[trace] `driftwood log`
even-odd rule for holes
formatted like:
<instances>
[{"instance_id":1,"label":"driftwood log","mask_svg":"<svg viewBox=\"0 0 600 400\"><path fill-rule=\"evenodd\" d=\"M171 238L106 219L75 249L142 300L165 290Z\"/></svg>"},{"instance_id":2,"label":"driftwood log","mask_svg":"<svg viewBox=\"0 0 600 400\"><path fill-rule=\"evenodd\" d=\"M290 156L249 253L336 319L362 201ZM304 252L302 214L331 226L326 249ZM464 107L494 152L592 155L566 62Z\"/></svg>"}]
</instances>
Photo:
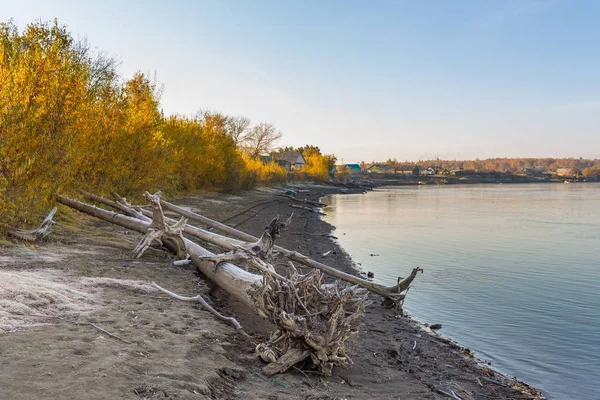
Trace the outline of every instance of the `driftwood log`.
<instances>
[{"instance_id":1,"label":"driftwood log","mask_svg":"<svg viewBox=\"0 0 600 400\"><path fill-rule=\"evenodd\" d=\"M37 242L43 239L51 233L51 228L54 223L53 218L57 211L55 206L46 217L38 228L31 230L24 230L6 225L3 225L3 227L9 235L22 240L29 242Z\"/></svg>"},{"instance_id":2,"label":"driftwood log","mask_svg":"<svg viewBox=\"0 0 600 400\"><path fill-rule=\"evenodd\" d=\"M300 209L311 212L321 215L325 215L327 214L321 211L321 210L304 206L296 205L292 204L288 204L288 206L296 209Z\"/></svg>"},{"instance_id":3,"label":"driftwood log","mask_svg":"<svg viewBox=\"0 0 600 400\"><path fill-rule=\"evenodd\" d=\"M326 274L349 283L366 289L384 298L384 305L397 308L401 311L406 292L415 278L418 272L423 272L422 268L414 268L407 278L399 278L396 285L387 287L344 272L312 259L298 252L289 250L276 245L272 249L292 261L317 269ZM257 242L259 238L173 204L161 199L160 204L162 208L187 218L192 221L196 221L230 236L230 238L189 225L184 226L184 232L197 238L228 250L233 250L250 242ZM133 207L117 194L113 193L117 202L98 196L85 194L89 199L122 211L131 216L138 217L141 213L146 218L152 215L149 211ZM175 221L166 218L171 222Z\"/></svg>"},{"instance_id":4,"label":"driftwood log","mask_svg":"<svg viewBox=\"0 0 600 400\"><path fill-rule=\"evenodd\" d=\"M257 351L262 359L270 362L264 369L264 374L271 375L284 371L297 363L309 360L324 374L330 374L333 366L351 363L347 348L347 341L356 334L360 319L363 315L367 296L364 289L340 283L323 284L323 275L316 269L306 275L298 273L293 266L288 270L288 276L284 277L276 273L274 267L266 261L271 254L275 241L286 224L275 218L260 238L252 241L232 243L232 238L223 247L232 249L230 253L216 255L184 237L192 227L183 219L173 224L164 216L159 195L145 193L152 209L152 220L138 218L109 211L62 196L56 198L60 203L99 218L145 235L136 248L136 256L140 255L153 241L163 245L182 258L189 258L202 274L263 317L275 324L277 328L268 341L257 346ZM237 253L260 273L251 273L231 263ZM195 228L199 233L206 232Z\"/></svg>"},{"instance_id":5,"label":"driftwood log","mask_svg":"<svg viewBox=\"0 0 600 400\"><path fill-rule=\"evenodd\" d=\"M275 245L274 250L291 260L312 268L315 268L326 274L354 285L362 287L370 291L383 297L385 305L394 306L401 309L405 297L405 293L415 278L418 272L423 272L422 268L414 268L407 278L398 278L397 284L389 287L372 282L344 272L312 259L298 252L289 250ZM192 221L196 221L230 236L241 241L257 241L256 237L206 217L182 208L166 201L161 200L161 205L165 209L185 217ZM211 232L203 231L195 233L200 233L202 237L191 234L201 239L219 246L229 239Z\"/></svg>"}]
</instances>

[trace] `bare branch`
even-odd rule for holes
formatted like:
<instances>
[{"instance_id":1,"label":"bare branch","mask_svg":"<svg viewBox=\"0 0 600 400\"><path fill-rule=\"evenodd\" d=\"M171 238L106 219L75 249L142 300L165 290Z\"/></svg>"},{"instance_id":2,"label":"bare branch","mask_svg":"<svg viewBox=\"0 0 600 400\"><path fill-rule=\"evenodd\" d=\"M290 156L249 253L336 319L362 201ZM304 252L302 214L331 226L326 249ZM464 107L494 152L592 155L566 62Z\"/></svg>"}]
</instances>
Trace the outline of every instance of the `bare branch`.
<instances>
[{"instance_id":1,"label":"bare branch","mask_svg":"<svg viewBox=\"0 0 600 400\"><path fill-rule=\"evenodd\" d=\"M202 296L198 295L194 297L187 297L181 296L161 287L154 282L152 282L152 286L170 296L179 300L186 301L193 301L199 303L204 308L211 313L216 317L221 320L230 324L241 334L246 337L250 337L244 330L236 319L232 317L227 317L221 314L206 302Z\"/></svg>"},{"instance_id":2,"label":"bare branch","mask_svg":"<svg viewBox=\"0 0 600 400\"><path fill-rule=\"evenodd\" d=\"M245 136L242 145L247 154L252 157L256 157L269 152L273 149L276 142L282 137L282 133L276 129L274 125L267 123L261 123L251 128Z\"/></svg>"}]
</instances>

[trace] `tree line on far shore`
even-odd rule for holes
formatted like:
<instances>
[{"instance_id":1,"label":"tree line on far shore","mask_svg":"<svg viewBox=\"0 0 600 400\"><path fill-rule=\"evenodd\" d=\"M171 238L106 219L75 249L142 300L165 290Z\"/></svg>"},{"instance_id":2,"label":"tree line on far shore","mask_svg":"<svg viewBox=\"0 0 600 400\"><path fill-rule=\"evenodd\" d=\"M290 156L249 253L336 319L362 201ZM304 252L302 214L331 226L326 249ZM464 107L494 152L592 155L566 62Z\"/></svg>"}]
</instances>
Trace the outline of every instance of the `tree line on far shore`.
<instances>
[{"instance_id":1,"label":"tree line on far shore","mask_svg":"<svg viewBox=\"0 0 600 400\"><path fill-rule=\"evenodd\" d=\"M271 152L282 135L271 123L252 125L247 118L202 111L194 116L164 115L160 108L161 89L154 80L141 73L136 73L131 79L123 80L119 74L116 60L94 51L86 41L74 39L66 27L56 21L31 23L22 31L11 21L0 24L0 221L16 226L36 222L42 213L47 212L57 193L85 189L107 194L114 190L125 196L138 196L144 191L161 190L174 193L199 189L233 191L252 188L255 184L285 181L288 177L287 171L275 162L263 163L258 156ZM308 167L301 177L312 179L325 179L327 175L327 157L312 149L305 154Z\"/></svg>"},{"instance_id":2,"label":"tree line on far shore","mask_svg":"<svg viewBox=\"0 0 600 400\"><path fill-rule=\"evenodd\" d=\"M394 158L380 163L372 162L367 164L363 161L359 164L362 169L367 169L370 165L377 164L384 164L395 170L411 170L417 165L421 166L425 168L434 167L438 170L445 170L449 171L462 169L471 171L494 172L520 173L527 168L541 173L546 172L554 172L560 168L570 168L581 173L584 176L596 177L600 176L600 159L570 158L498 158L467 160L444 160L440 159L420 160L418 162L400 161Z\"/></svg>"}]
</instances>

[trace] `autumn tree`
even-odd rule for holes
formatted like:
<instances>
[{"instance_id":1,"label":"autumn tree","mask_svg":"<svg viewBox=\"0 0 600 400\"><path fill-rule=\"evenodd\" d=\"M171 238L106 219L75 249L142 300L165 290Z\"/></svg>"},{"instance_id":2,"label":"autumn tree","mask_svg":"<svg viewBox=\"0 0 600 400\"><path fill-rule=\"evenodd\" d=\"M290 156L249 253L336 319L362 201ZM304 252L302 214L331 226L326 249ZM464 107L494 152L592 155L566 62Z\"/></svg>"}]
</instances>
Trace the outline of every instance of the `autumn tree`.
<instances>
[{"instance_id":1,"label":"autumn tree","mask_svg":"<svg viewBox=\"0 0 600 400\"><path fill-rule=\"evenodd\" d=\"M250 126L250 121L248 118L239 116L227 116L224 120L225 127L227 134L229 134L233 140L236 146L237 146L243 143L246 135Z\"/></svg>"},{"instance_id":2,"label":"autumn tree","mask_svg":"<svg viewBox=\"0 0 600 400\"><path fill-rule=\"evenodd\" d=\"M6 222L18 217L23 223L32 215L46 208L56 193L68 187L74 181L75 171L72 167L83 156L75 146L77 139L88 126L92 110L91 104L99 94L99 86L111 71L114 63L106 60L100 64L101 57L93 58L86 44L72 38L66 28L55 21L51 23L36 22L28 25L21 34L12 22L0 23L0 117L0 191L3 198L0 215Z\"/></svg>"},{"instance_id":3,"label":"autumn tree","mask_svg":"<svg viewBox=\"0 0 600 400\"><path fill-rule=\"evenodd\" d=\"M302 170L307 176L315 180L326 180L328 177L328 172L329 172L327 159L320 152L320 151L312 147L309 147L302 153L305 160L305 164Z\"/></svg>"},{"instance_id":4,"label":"autumn tree","mask_svg":"<svg viewBox=\"0 0 600 400\"><path fill-rule=\"evenodd\" d=\"M243 149L250 157L254 158L270 152L274 147L275 143L282 137L282 133L276 129L274 125L267 123L261 123L250 128L244 138L242 145Z\"/></svg>"}]
</instances>

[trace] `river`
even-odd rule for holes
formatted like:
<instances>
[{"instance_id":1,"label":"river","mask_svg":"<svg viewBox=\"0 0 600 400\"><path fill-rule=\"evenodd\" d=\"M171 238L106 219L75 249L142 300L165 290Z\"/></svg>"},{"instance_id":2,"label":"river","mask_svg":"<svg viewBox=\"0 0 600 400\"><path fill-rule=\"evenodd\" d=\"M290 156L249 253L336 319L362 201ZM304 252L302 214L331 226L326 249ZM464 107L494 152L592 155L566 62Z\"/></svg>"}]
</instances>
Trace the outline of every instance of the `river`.
<instances>
[{"instance_id":1,"label":"river","mask_svg":"<svg viewBox=\"0 0 600 400\"><path fill-rule=\"evenodd\" d=\"M404 308L422 321L443 324L443 334L474 350L477 356L492 363L492 367L510 376L515 376L540 389L551 399L600 399L600 370L600 183L554 184L412 186L381 188L363 195L337 195L330 198L325 220L335 226L339 242L364 272L373 271L376 283L395 284L398 276L406 276L413 267L423 267L424 274L418 276L408 294Z\"/></svg>"}]
</instances>

